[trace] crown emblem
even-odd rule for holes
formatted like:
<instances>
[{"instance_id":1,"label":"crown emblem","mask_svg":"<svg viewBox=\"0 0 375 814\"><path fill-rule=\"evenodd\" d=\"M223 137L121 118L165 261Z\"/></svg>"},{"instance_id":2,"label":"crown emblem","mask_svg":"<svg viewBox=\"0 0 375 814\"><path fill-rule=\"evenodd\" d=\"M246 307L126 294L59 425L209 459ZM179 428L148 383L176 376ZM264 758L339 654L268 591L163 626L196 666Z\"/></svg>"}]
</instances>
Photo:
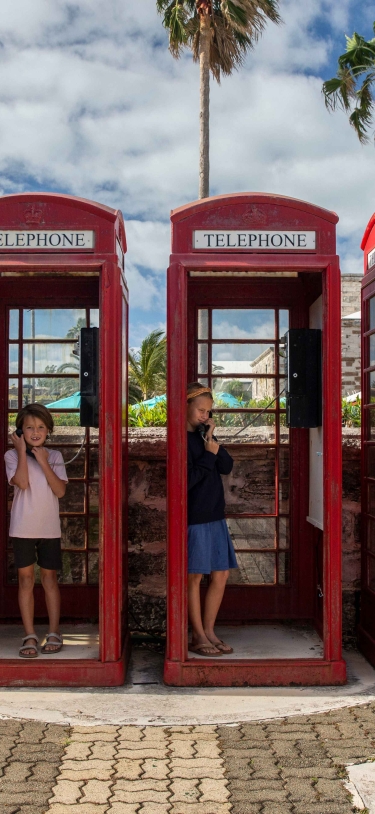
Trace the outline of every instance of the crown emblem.
<instances>
[{"instance_id":1,"label":"crown emblem","mask_svg":"<svg viewBox=\"0 0 375 814\"><path fill-rule=\"evenodd\" d=\"M25 210L24 216L26 224L31 227L36 227L40 225L43 219L43 211L39 204L30 204Z\"/></svg>"}]
</instances>

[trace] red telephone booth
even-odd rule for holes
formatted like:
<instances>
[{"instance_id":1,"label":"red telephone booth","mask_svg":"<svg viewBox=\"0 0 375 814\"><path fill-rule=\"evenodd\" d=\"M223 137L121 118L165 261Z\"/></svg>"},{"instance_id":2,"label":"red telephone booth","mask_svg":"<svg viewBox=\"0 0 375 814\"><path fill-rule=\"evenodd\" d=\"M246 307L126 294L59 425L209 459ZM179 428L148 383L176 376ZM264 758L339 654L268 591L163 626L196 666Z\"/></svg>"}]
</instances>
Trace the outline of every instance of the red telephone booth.
<instances>
[{"instance_id":1,"label":"red telephone booth","mask_svg":"<svg viewBox=\"0 0 375 814\"><path fill-rule=\"evenodd\" d=\"M343 684L347 676L341 652L341 431L340 274L335 242L336 214L307 203L275 195L242 193L195 201L172 212L172 251L168 276L168 587L167 646L164 677L167 684L182 686L309 685ZM233 472L224 479L227 519L240 567L231 572L218 618L217 632L234 648L233 654L212 659L188 652L187 567L186 384L197 380L214 390L215 433L234 458ZM305 419L322 382L322 418ZM322 354L318 349L311 364L306 342L312 336L321 338ZM202 598L207 586L202 580ZM322 377L316 372L321 363Z\"/></svg>"},{"instance_id":2,"label":"red telephone booth","mask_svg":"<svg viewBox=\"0 0 375 814\"><path fill-rule=\"evenodd\" d=\"M126 545L127 341L128 297L124 269L125 231L122 213L97 203L67 195L44 193L23 193L0 198L0 219L1 441L2 455L11 444L9 435L19 408L36 401L50 408L56 425L50 445L63 453L69 482L64 499L60 500L62 533L63 569L59 576L64 647L60 653L28 660L17 657L23 634L17 599L17 577L7 532L11 495L7 485L4 463L1 467L2 523L0 618L0 685L37 686L111 686L123 684L128 640L126 610ZM98 383L98 418L82 419L84 375L93 375ZM92 352L90 373L82 371L82 328L99 328L88 334L98 336L98 353ZM40 583L35 585L35 609L36 629L42 636L47 632L45 599Z\"/></svg>"},{"instance_id":3,"label":"red telephone booth","mask_svg":"<svg viewBox=\"0 0 375 814\"><path fill-rule=\"evenodd\" d=\"M375 666L375 250L375 215L372 215L365 232L361 246L364 252L364 277L362 283L362 431L362 555L361 613L360 624L358 628L358 640L360 648L371 664Z\"/></svg>"}]
</instances>

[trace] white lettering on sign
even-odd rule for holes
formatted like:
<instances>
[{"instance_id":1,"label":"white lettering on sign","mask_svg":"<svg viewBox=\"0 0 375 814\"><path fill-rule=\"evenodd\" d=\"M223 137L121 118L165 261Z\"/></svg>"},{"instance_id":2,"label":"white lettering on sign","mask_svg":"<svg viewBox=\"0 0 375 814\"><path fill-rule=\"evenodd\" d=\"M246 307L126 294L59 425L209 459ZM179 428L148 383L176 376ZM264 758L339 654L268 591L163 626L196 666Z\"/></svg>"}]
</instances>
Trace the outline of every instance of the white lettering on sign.
<instances>
[{"instance_id":1,"label":"white lettering on sign","mask_svg":"<svg viewBox=\"0 0 375 814\"><path fill-rule=\"evenodd\" d=\"M229 251L234 249L247 250L278 250L282 249L303 250L316 248L316 231L270 231L266 230L242 231L231 230L227 231L211 230L198 230L193 232L193 248L203 250L220 250Z\"/></svg>"},{"instance_id":2,"label":"white lettering on sign","mask_svg":"<svg viewBox=\"0 0 375 814\"><path fill-rule=\"evenodd\" d=\"M375 263L375 249L372 250L372 251L368 253L367 258L367 267L368 269L372 267Z\"/></svg>"},{"instance_id":3,"label":"white lettering on sign","mask_svg":"<svg viewBox=\"0 0 375 814\"><path fill-rule=\"evenodd\" d=\"M35 230L33 231L0 231L0 249L10 250L31 249L35 249L39 251L57 250L88 250L94 248L95 239L95 235L94 231L40 231Z\"/></svg>"}]
</instances>

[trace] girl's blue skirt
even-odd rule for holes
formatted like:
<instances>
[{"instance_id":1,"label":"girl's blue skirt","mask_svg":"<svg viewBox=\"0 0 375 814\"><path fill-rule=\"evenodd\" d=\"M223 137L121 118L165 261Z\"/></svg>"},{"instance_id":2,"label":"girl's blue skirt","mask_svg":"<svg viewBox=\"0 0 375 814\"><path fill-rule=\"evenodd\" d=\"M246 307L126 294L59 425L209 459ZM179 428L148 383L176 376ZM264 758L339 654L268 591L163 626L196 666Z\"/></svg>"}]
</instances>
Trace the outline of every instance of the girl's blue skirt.
<instances>
[{"instance_id":1,"label":"girl's blue skirt","mask_svg":"<svg viewBox=\"0 0 375 814\"><path fill-rule=\"evenodd\" d=\"M239 567L238 566L232 541L227 526L225 519L202 524L195 524L188 526L188 573L196 573L209 574L213 571L222 571Z\"/></svg>"}]
</instances>

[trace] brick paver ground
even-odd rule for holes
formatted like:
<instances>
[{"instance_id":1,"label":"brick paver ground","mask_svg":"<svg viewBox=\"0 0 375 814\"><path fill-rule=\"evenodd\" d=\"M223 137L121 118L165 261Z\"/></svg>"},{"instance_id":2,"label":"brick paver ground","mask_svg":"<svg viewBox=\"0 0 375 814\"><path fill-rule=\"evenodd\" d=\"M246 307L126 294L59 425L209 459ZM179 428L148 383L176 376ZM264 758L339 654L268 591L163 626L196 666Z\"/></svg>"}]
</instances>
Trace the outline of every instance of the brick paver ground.
<instances>
[{"instance_id":1,"label":"brick paver ground","mask_svg":"<svg viewBox=\"0 0 375 814\"><path fill-rule=\"evenodd\" d=\"M230 726L175 726L166 728L127 726L67 727L26 721L0 720L0 813L5 814L350 814L356 811L344 786L345 764L375 759L375 702L322 714L296 717Z\"/></svg>"}]
</instances>

